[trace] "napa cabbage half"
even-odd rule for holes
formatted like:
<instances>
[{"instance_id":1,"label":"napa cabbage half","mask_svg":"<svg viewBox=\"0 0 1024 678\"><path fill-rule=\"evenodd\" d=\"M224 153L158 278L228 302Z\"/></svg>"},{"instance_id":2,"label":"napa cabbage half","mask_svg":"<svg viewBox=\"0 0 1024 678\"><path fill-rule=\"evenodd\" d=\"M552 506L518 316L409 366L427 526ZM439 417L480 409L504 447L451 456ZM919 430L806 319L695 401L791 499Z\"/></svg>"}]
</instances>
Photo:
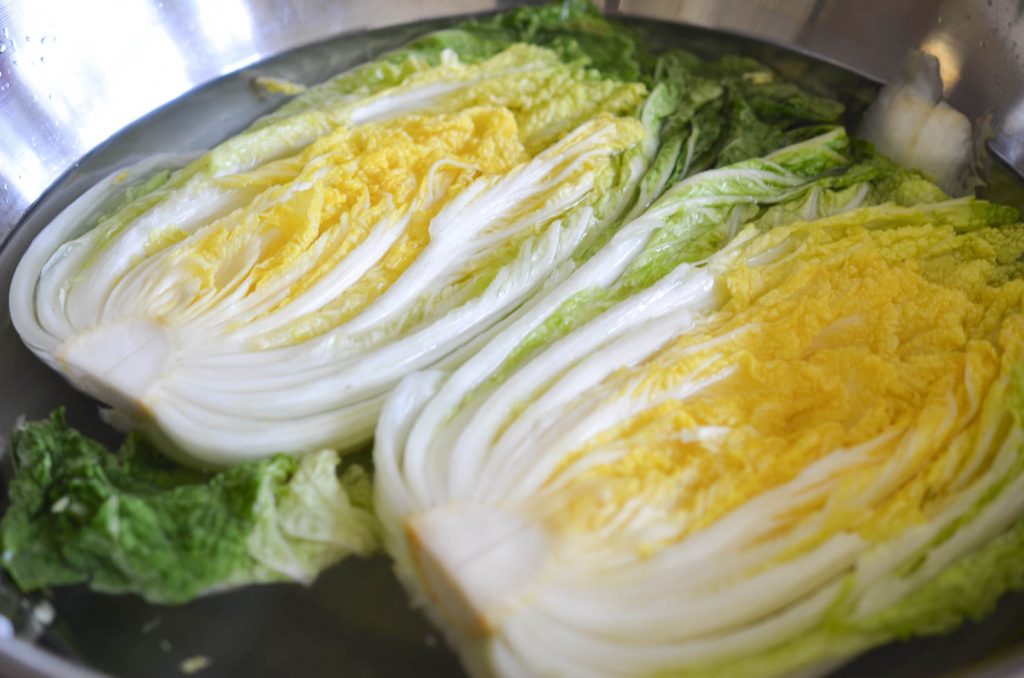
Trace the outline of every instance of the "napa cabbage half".
<instances>
[{"instance_id":1,"label":"napa cabbage half","mask_svg":"<svg viewBox=\"0 0 1024 678\"><path fill-rule=\"evenodd\" d=\"M673 186L570 275L522 308L484 347L454 371L425 371L404 379L385 405L375 440L376 500L387 547L408 590L442 628L474 675L772 675L821 670L888 639L942 632L988 611L1002 593L1024 584L1021 519L1024 511L1024 230L1014 210L969 198L952 200L918 173L903 170L834 131L754 160L697 174Z\"/></svg>"}]
</instances>

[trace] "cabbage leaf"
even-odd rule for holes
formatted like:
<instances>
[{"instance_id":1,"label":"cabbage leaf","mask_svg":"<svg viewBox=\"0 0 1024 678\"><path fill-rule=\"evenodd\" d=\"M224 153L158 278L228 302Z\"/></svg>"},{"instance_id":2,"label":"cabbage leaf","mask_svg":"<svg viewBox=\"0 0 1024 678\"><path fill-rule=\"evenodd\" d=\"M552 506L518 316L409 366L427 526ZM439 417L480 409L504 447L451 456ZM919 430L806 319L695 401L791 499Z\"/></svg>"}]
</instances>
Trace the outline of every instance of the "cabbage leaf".
<instances>
[{"instance_id":1,"label":"cabbage leaf","mask_svg":"<svg viewBox=\"0 0 1024 678\"><path fill-rule=\"evenodd\" d=\"M180 603L207 592L258 582L291 581L310 583L323 568L349 555L366 555L376 550L378 542L368 473L355 463L340 469L338 456L329 450L298 459L285 455L242 464L212 475L173 464L140 437L130 437L116 454L70 428L58 410L50 419L25 424L14 432L11 453L18 472L8 487L11 504L2 521L3 565L24 591L83 582L96 590L113 593L134 592L155 603Z\"/></svg>"}]
</instances>

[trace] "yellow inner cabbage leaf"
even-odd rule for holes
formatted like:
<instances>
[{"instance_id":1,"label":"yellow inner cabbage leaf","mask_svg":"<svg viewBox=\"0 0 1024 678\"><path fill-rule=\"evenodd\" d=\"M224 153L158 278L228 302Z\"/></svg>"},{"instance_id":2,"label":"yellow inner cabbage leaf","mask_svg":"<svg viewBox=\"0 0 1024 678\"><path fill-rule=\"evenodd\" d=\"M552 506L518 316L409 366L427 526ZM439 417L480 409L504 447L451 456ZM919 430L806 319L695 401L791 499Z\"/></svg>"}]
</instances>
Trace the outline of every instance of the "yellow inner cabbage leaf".
<instances>
[{"instance_id":1,"label":"yellow inner cabbage leaf","mask_svg":"<svg viewBox=\"0 0 1024 678\"><path fill-rule=\"evenodd\" d=\"M227 293L236 285L246 285L245 295L258 293L264 286L273 286L300 262L309 269L267 313L287 305L350 254L379 223L399 229L402 218L409 217L408 227L374 268L326 309L292 325L284 343L300 342L345 321L387 290L429 242L429 224L440 208L476 178L503 174L529 159L520 139L516 121L507 109L486 107L430 116L412 115L386 122L336 130L293 157L273 162L250 173L226 179L232 184L262 190L253 205L245 206L203 228L171 250L168 264L190 276L193 296L166 313L187 313L190 306Z\"/></svg>"},{"instance_id":2,"label":"yellow inner cabbage leaf","mask_svg":"<svg viewBox=\"0 0 1024 678\"><path fill-rule=\"evenodd\" d=\"M566 500L545 518L554 529L589 532L609 531L639 500L668 530L637 545L642 554L654 552L720 520L732 510L793 479L817 461L846 449L857 460L821 477L830 492L801 503L773 528L776 534L799 528L812 512L823 516L800 549L809 548L840 529L852 529L873 540L892 536L936 511L965 483L985 469L1009 423L1004 391L1014 364L1022 357L1024 281L1018 279L1024 240L1021 229L988 229L964 235L933 225L884 230L836 219L776 229L750 242L722 280L730 300L692 332L684 333L639 365L620 370L605 382L600 399L647 402L650 406L591 439L567 458L555 478L582 457L612 449L629 450L608 463L597 464L570 479L559 491Z\"/></svg>"}]
</instances>

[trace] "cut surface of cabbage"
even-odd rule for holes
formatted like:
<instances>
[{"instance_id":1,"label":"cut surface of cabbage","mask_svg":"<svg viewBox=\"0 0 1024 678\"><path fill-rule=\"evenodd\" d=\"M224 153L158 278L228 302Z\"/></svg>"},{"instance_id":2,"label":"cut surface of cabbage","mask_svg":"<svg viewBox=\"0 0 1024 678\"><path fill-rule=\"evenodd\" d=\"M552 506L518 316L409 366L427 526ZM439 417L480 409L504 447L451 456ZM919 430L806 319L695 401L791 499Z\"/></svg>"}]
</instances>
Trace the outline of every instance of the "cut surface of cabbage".
<instances>
[{"instance_id":1,"label":"cut surface of cabbage","mask_svg":"<svg viewBox=\"0 0 1024 678\"><path fill-rule=\"evenodd\" d=\"M108 404L123 427L143 429L179 458L216 466L279 452L302 453L326 447L344 449L366 441L375 422L381 399L402 375L437 361L510 312L588 237L610 224L631 201L649 152L640 145L651 135L637 117L647 95L644 84L602 78L544 48L518 43L479 63L462 63L453 52L444 53L438 65L414 71L395 84L256 127L173 172L155 175L132 196L83 233L84 213L125 179L120 174L95 189L41 233L20 265L11 295L13 320L28 346L78 386ZM308 134L293 148L280 147L292 127Z\"/></svg>"},{"instance_id":2,"label":"cut surface of cabbage","mask_svg":"<svg viewBox=\"0 0 1024 678\"><path fill-rule=\"evenodd\" d=\"M564 282L520 311L491 341L455 371L427 371L405 378L384 406L375 444L376 504L399 575L416 600L444 630L475 675L772 675L823 668L888 639L942 631L988 610L1004 591L1024 584L1020 553L1024 507L1024 380L1024 231L1014 210L970 199L951 200L919 176L862 151L849 162L838 138L825 136L758 160L695 175L674 186Z\"/></svg>"}]
</instances>

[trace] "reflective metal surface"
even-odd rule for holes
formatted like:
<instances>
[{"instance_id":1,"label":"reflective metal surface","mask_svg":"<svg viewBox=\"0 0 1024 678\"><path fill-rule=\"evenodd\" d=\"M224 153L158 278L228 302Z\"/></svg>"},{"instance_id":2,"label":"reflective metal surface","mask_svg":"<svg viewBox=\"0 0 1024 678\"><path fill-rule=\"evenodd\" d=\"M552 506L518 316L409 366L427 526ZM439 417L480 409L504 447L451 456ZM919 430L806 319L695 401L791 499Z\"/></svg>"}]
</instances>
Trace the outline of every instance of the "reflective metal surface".
<instances>
[{"instance_id":1,"label":"reflective metal surface","mask_svg":"<svg viewBox=\"0 0 1024 678\"><path fill-rule=\"evenodd\" d=\"M250 70L312 83L433 27L430 18L487 11L518 3L487 0L340 2L336 0L98 0L94 2L0 0L0 245L0 329L0 440L18 415L40 416L60 402L68 405L71 422L94 434L102 434L92 402L69 388L23 349L8 322L6 294L13 265L32 236L69 200L112 169L148 153L206 148L282 101L250 87ZM158 610L131 597L94 596L78 588L57 592L58 632L44 639L46 647L118 675L179 675L180 661L194 654L210 655L214 664L200 675L457 675L457 665L422 618L411 613L383 558L347 562L327 573L311 590L273 585L206 599L178 608ZM995 151L1024 171L1024 4L1000 0L606 0L606 12L666 21L763 39L844 66L879 81L897 73L907 48L918 47L939 57L950 101L971 115L992 114ZM953 670L987 676L1013 675L1024 666L1024 654L1014 647L1024 628L1024 595L1006 599L993 616L952 636L884 648L850 664L840 675L932 675ZM0 631L0 676L95 675L18 640L4 640ZM690 45L714 36L652 24L650 33L660 42ZM105 143L125 126L185 93L190 93ZM857 88L858 79L835 77L832 86ZM28 210L61 175L65 177L27 217ZM366 33L369 28L417 22L385 33ZM267 58L314 42L320 44L264 62ZM811 76L809 61L795 63Z\"/></svg>"}]
</instances>

